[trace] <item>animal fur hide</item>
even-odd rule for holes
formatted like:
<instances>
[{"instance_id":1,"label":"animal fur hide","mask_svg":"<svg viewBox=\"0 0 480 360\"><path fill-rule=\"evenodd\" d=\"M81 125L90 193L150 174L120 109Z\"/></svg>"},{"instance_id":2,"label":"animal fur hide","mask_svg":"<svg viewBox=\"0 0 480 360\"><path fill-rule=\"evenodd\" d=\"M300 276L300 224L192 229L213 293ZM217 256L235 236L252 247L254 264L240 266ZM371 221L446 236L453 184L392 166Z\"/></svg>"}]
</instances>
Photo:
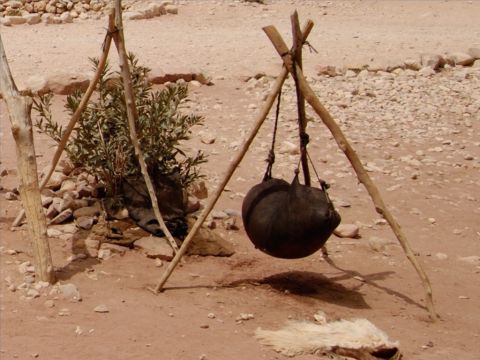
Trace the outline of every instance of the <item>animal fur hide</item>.
<instances>
[{"instance_id":1,"label":"animal fur hide","mask_svg":"<svg viewBox=\"0 0 480 360\"><path fill-rule=\"evenodd\" d=\"M264 345L272 346L276 351L288 356L293 356L303 354L312 354L324 351L331 351L338 348L345 349L370 349L374 350L395 349L398 347L398 343L389 340L387 334L365 319L342 320L337 321L320 323L320 324L304 321L289 321L284 328L277 331L256 329L255 337Z\"/></svg>"}]
</instances>

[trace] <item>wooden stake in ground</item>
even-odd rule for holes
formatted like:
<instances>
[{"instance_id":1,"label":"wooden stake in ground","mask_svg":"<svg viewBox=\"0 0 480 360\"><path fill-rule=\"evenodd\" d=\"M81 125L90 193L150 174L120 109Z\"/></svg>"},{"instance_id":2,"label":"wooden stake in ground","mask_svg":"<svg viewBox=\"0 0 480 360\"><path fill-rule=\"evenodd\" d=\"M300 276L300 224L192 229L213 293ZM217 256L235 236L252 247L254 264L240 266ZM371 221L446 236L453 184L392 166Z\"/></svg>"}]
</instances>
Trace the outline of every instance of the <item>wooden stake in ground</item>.
<instances>
[{"instance_id":1,"label":"wooden stake in ground","mask_svg":"<svg viewBox=\"0 0 480 360\"><path fill-rule=\"evenodd\" d=\"M149 194L156 219L175 252L178 252L178 247L173 237L167 227L160 212L154 187L149 175L148 171L136 132L136 128L135 124L138 118L130 72L124 38L121 5L121 0L115 0L115 16L116 30L113 37L118 52L120 69L124 87L128 121L131 140L134 147Z\"/></svg>"},{"instance_id":2,"label":"wooden stake in ground","mask_svg":"<svg viewBox=\"0 0 480 360\"><path fill-rule=\"evenodd\" d=\"M94 76L81 100L77 109L63 132L50 166L49 170L45 177L42 180L40 184L40 192L44 189L55 169L71 134L75 126L87 104L97 84L104 69L108 56L112 39L112 36L115 31L114 14L113 7L109 13L109 20L107 33L104 42L101 56ZM25 210L22 209L11 226L19 226L25 215Z\"/></svg>"},{"instance_id":3,"label":"wooden stake in ground","mask_svg":"<svg viewBox=\"0 0 480 360\"><path fill-rule=\"evenodd\" d=\"M47 231L46 220L41 202L37 171L36 157L34 148L31 116L32 98L20 95L12 77L0 34L0 90L6 102L10 118L12 133L16 143L17 164L20 181L19 189L22 202L27 217L28 227L28 233L31 241L34 259L36 279L44 282L55 283L55 277L49 245Z\"/></svg>"},{"instance_id":4,"label":"wooden stake in ground","mask_svg":"<svg viewBox=\"0 0 480 360\"><path fill-rule=\"evenodd\" d=\"M222 181L218 186L214 194L210 197L208 202L204 209L198 218L182 244L179 251L169 265L155 288L151 290L155 293L160 292L180 260L187 250L190 243L213 208L231 177L245 155L263 123L268 115L269 112L288 75L288 70L284 67L277 79L270 94L267 98L264 105L253 126L247 139L232 161L227 170ZM303 42L307 39L313 27L313 22L309 20L305 25L303 32Z\"/></svg>"},{"instance_id":5,"label":"wooden stake in ground","mask_svg":"<svg viewBox=\"0 0 480 360\"><path fill-rule=\"evenodd\" d=\"M299 66L292 63L292 59L287 47L281 36L274 26L268 26L263 29L282 58L289 72L296 71L299 80L300 88L304 95L306 100L312 107L330 131L340 148L345 154L349 160L357 175L358 179L365 187L370 195L375 206L376 211L389 223L407 257L412 264L420 278L425 290L426 296L426 305L432 319L435 320L437 316L434 307L431 286L430 282L422 266L417 260L409 243L400 226L387 208L379 191L364 168L358 156L333 118L321 103L307 82ZM292 67L296 65L296 70Z\"/></svg>"}]
</instances>

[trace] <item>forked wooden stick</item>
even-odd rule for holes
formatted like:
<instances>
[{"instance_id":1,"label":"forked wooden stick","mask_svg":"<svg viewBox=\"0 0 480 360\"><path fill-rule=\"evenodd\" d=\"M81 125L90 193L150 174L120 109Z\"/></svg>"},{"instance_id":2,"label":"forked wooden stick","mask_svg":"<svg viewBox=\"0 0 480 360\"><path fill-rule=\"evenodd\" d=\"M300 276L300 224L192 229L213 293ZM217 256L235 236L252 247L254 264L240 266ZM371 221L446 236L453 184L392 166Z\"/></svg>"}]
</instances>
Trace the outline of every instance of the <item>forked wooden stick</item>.
<instances>
[{"instance_id":1,"label":"forked wooden stick","mask_svg":"<svg viewBox=\"0 0 480 360\"><path fill-rule=\"evenodd\" d=\"M421 264L416 258L409 243L400 226L387 208L379 191L364 168L358 156L333 118L321 103L309 85L304 76L302 70L297 65L296 70L301 90L304 95L306 100L312 107L330 131L341 150L345 153L356 173L359 181L364 185L370 195L375 206L376 211L388 222L399 242L407 257L412 264L420 278L426 294L426 305L432 319L435 320L437 316L433 303L432 291L430 281ZM274 26L268 26L263 29L282 58L289 72L293 71L292 59L287 46L279 33Z\"/></svg>"},{"instance_id":2,"label":"forked wooden stick","mask_svg":"<svg viewBox=\"0 0 480 360\"><path fill-rule=\"evenodd\" d=\"M182 244L179 251L169 265L163 274L159 282L155 288L151 290L155 293L160 292L180 260L187 250L190 243L213 208L231 177L245 155L263 123L267 117L270 110L288 75L288 70L284 67L275 82L272 90L265 102L261 111L257 117L253 126L247 139L230 164L225 174L223 179L216 189L214 194L210 197L208 203L194 224L192 228ZM303 40L305 41L309 35L313 27L313 22L309 20L305 25L303 31Z\"/></svg>"},{"instance_id":3,"label":"forked wooden stick","mask_svg":"<svg viewBox=\"0 0 480 360\"><path fill-rule=\"evenodd\" d=\"M300 147L301 161L305 185L310 186L311 184L310 174L307 155L307 145L304 141L303 137L306 132L307 123L305 109L305 100L302 92L297 89L297 102L298 114ZM304 42L299 23L298 14L296 10L291 17L293 45L292 46L292 56L299 68L303 69L302 56L302 51Z\"/></svg>"},{"instance_id":4,"label":"forked wooden stick","mask_svg":"<svg viewBox=\"0 0 480 360\"><path fill-rule=\"evenodd\" d=\"M71 134L76 124L84 110L97 84L104 69L108 56L112 39L112 36L115 30L114 13L114 9L110 8L109 15L108 28L103 47L101 56L94 76L80 102L78 107L72 117L63 133L53 158L48 172L45 177L41 180L40 187L40 192L44 189L55 169ZM23 219L26 211L22 209L12 224L13 227L19 226Z\"/></svg>"},{"instance_id":5,"label":"forked wooden stick","mask_svg":"<svg viewBox=\"0 0 480 360\"><path fill-rule=\"evenodd\" d=\"M124 38L121 5L121 0L115 0L115 16L116 30L113 37L118 52L121 75L124 85L125 97L130 135L140 166L149 194L156 219L175 252L178 253L178 247L175 240L168 229L159 210L158 201L153 184L148 173L148 171L136 132L136 128L135 124L138 118L130 72Z\"/></svg>"},{"instance_id":6,"label":"forked wooden stick","mask_svg":"<svg viewBox=\"0 0 480 360\"><path fill-rule=\"evenodd\" d=\"M28 234L31 242L35 268L36 280L55 283L55 274L48 240L46 220L41 202L38 180L37 167L33 136L31 117L32 98L20 95L14 81L9 66L0 34L0 90L6 102L11 124L11 130L16 143L17 167L20 180L20 196L28 219Z\"/></svg>"}]
</instances>

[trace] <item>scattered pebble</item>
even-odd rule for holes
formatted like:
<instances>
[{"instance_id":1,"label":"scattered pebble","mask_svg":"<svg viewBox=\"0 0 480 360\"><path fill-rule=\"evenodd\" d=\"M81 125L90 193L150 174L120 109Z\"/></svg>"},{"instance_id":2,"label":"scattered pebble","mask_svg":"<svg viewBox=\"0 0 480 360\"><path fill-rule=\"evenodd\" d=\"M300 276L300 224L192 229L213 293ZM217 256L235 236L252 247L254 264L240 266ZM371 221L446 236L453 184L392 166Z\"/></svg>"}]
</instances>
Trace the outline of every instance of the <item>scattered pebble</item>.
<instances>
[{"instance_id":1,"label":"scattered pebble","mask_svg":"<svg viewBox=\"0 0 480 360\"><path fill-rule=\"evenodd\" d=\"M104 304L99 304L101 305L97 305L94 309L94 312L101 313L108 313L109 311L108 307Z\"/></svg>"}]
</instances>

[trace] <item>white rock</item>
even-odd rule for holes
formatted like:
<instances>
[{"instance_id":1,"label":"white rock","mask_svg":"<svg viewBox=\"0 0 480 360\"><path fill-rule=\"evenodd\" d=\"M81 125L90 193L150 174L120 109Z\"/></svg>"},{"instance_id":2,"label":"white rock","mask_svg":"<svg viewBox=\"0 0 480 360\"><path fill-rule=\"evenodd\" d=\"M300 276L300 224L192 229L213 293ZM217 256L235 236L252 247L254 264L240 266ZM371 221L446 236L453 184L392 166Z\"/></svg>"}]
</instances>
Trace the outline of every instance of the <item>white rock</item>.
<instances>
[{"instance_id":1,"label":"white rock","mask_svg":"<svg viewBox=\"0 0 480 360\"><path fill-rule=\"evenodd\" d=\"M208 132L204 131L200 131L198 134L200 137L201 142L205 144L212 144L214 143L216 139L214 135Z\"/></svg>"},{"instance_id":2,"label":"white rock","mask_svg":"<svg viewBox=\"0 0 480 360\"><path fill-rule=\"evenodd\" d=\"M457 258L461 261L468 263L472 265L475 265L480 266L480 256L472 255L473 256L461 257Z\"/></svg>"},{"instance_id":3,"label":"white rock","mask_svg":"<svg viewBox=\"0 0 480 360\"><path fill-rule=\"evenodd\" d=\"M10 22L10 24L14 25L18 25L25 24L27 21L27 19L21 16L5 16L5 19Z\"/></svg>"},{"instance_id":4,"label":"white rock","mask_svg":"<svg viewBox=\"0 0 480 360\"><path fill-rule=\"evenodd\" d=\"M143 250L143 251L147 257L156 258L168 261L172 259L174 255L173 250L168 242L165 238L162 238L151 236L147 237L144 237L134 242L134 246Z\"/></svg>"},{"instance_id":5,"label":"white rock","mask_svg":"<svg viewBox=\"0 0 480 360\"><path fill-rule=\"evenodd\" d=\"M445 60L441 55L435 54L422 54L421 57L420 62L422 67L429 67L434 70L441 68L445 65Z\"/></svg>"},{"instance_id":6,"label":"white rock","mask_svg":"<svg viewBox=\"0 0 480 360\"><path fill-rule=\"evenodd\" d=\"M44 306L48 308L53 308L55 305L54 301L50 299L48 301L47 299L44 303Z\"/></svg>"},{"instance_id":7,"label":"white rock","mask_svg":"<svg viewBox=\"0 0 480 360\"><path fill-rule=\"evenodd\" d=\"M335 235L341 238L354 238L358 237L359 233L359 228L357 225L353 224L340 224L334 231Z\"/></svg>"},{"instance_id":8,"label":"white rock","mask_svg":"<svg viewBox=\"0 0 480 360\"><path fill-rule=\"evenodd\" d=\"M29 262L31 261L25 261L18 266L18 270L21 274L34 273L35 271L34 266Z\"/></svg>"},{"instance_id":9,"label":"white rock","mask_svg":"<svg viewBox=\"0 0 480 360\"><path fill-rule=\"evenodd\" d=\"M27 14L23 16L26 19L26 23L30 25L32 25L37 24L41 22L41 18L40 14Z\"/></svg>"},{"instance_id":10,"label":"white rock","mask_svg":"<svg viewBox=\"0 0 480 360\"><path fill-rule=\"evenodd\" d=\"M64 299L68 301L74 302L78 302L82 300L80 293L75 285L71 283L66 283L68 284L59 285L53 289L51 289L55 292L59 293L62 297Z\"/></svg>"},{"instance_id":11,"label":"white rock","mask_svg":"<svg viewBox=\"0 0 480 360\"><path fill-rule=\"evenodd\" d=\"M100 250L108 250L113 254L118 254L122 255L126 253L127 248L123 246L115 244L106 243L102 243L100 247Z\"/></svg>"},{"instance_id":12,"label":"white rock","mask_svg":"<svg viewBox=\"0 0 480 360\"><path fill-rule=\"evenodd\" d=\"M448 255L444 253L436 253L435 256L438 260L444 260L448 259Z\"/></svg>"},{"instance_id":13,"label":"white rock","mask_svg":"<svg viewBox=\"0 0 480 360\"><path fill-rule=\"evenodd\" d=\"M12 23L10 19L6 17L0 17L0 24L4 26L12 26Z\"/></svg>"},{"instance_id":14,"label":"white rock","mask_svg":"<svg viewBox=\"0 0 480 360\"><path fill-rule=\"evenodd\" d=\"M385 250L386 249L386 245L389 243L388 240L382 239L384 238L375 237L371 237L370 239L369 237L368 243L371 249L377 252L381 252Z\"/></svg>"},{"instance_id":15,"label":"white rock","mask_svg":"<svg viewBox=\"0 0 480 360\"><path fill-rule=\"evenodd\" d=\"M168 14L178 14L178 7L174 5L170 5L170 4L165 6L165 9Z\"/></svg>"},{"instance_id":16,"label":"white rock","mask_svg":"<svg viewBox=\"0 0 480 360\"><path fill-rule=\"evenodd\" d=\"M110 250L108 249L100 249L97 254L97 258L104 260L111 258L112 254Z\"/></svg>"},{"instance_id":17,"label":"white rock","mask_svg":"<svg viewBox=\"0 0 480 360\"><path fill-rule=\"evenodd\" d=\"M473 57L475 59L480 59L480 49L479 47L475 47L473 48L469 48L467 52L469 56Z\"/></svg>"},{"instance_id":18,"label":"white rock","mask_svg":"<svg viewBox=\"0 0 480 360\"><path fill-rule=\"evenodd\" d=\"M104 304L99 304L101 305L97 305L94 309L94 312L101 313L108 313L109 311L108 307Z\"/></svg>"},{"instance_id":19,"label":"white rock","mask_svg":"<svg viewBox=\"0 0 480 360\"><path fill-rule=\"evenodd\" d=\"M458 52L450 54L447 57L447 62L448 62L453 65L469 66L473 64L475 60L475 58L470 55L466 53Z\"/></svg>"},{"instance_id":20,"label":"white rock","mask_svg":"<svg viewBox=\"0 0 480 360\"><path fill-rule=\"evenodd\" d=\"M422 76L431 76L436 74L435 70L430 67L424 67L418 71L418 74Z\"/></svg>"},{"instance_id":21,"label":"white rock","mask_svg":"<svg viewBox=\"0 0 480 360\"><path fill-rule=\"evenodd\" d=\"M40 297L40 294L38 290L34 289L29 289L26 294L26 297L31 299Z\"/></svg>"},{"instance_id":22,"label":"white rock","mask_svg":"<svg viewBox=\"0 0 480 360\"><path fill-rule=\"evenodd\" d=\"M297 155L300 153L299 146L288 141L284 141L280 147L280 148L279 152L282 154Z\"/></svg>"},{"instance_id":23,"label":"white rock","mask_svg":"<svg viewBox=\"0 0 480 360\"><path fill-rule=\"evenodd\" d=\"M59 17L62 23L71 23L73 22L73 18L71 16L69 12L63 12Z\"/></svg>"},{"instance_id":24,"label":"white rock","mask_svg":"<svg viewBox=\"0 0 480 360\"><path fill-rule=\"evenodd\" d=\"M123 18L127 20L138 20L145 19L145 15L143 12L139 11L125 11L127 12L123 12Z\"/></svg>"}]
</instances>

